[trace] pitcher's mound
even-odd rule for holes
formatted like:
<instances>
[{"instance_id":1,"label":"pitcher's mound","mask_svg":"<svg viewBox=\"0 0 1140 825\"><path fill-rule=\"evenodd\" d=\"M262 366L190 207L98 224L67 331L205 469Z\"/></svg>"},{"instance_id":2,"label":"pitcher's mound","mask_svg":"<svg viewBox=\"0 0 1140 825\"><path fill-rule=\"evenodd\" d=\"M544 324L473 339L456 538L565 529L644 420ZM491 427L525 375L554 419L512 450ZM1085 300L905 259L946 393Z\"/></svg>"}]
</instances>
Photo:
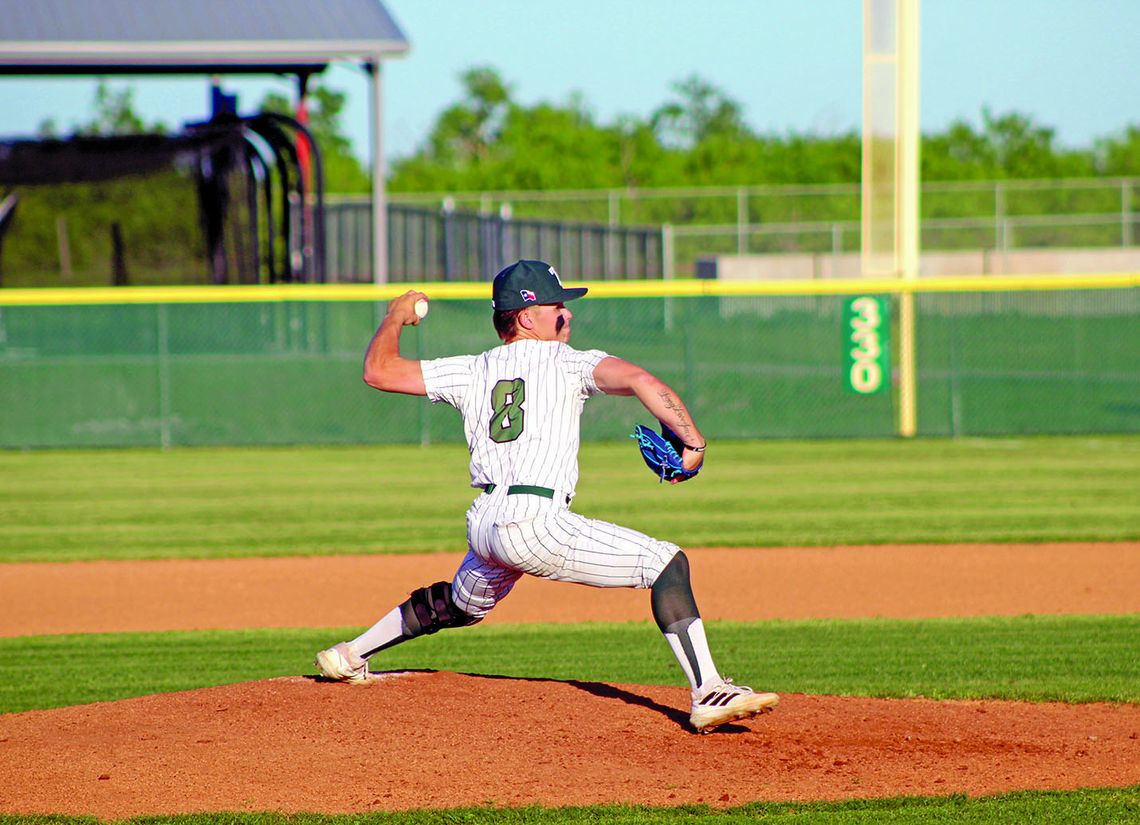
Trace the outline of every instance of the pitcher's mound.
<instances>
[{"instance_id":1,"label":"pitcher's mound","mask_svg":"<svg viewBox=\"0 0 1140 825\"><path fill-rule=\"evenodd\" d=\"M668 806L694 802L726 807L756 800L814 800L956 793L990 794L1012 790L1131 785L1140 782L1137 754L1140 706L1039 704L990 701L891 700L785 695L775 712L701 736L688 731L688 689L407 671L354 687L301 676L0 717L2 812L90 814L103 818L216 811L354 812L467 806L584 805L609 802Z\"/></svg>"}]
</instances>

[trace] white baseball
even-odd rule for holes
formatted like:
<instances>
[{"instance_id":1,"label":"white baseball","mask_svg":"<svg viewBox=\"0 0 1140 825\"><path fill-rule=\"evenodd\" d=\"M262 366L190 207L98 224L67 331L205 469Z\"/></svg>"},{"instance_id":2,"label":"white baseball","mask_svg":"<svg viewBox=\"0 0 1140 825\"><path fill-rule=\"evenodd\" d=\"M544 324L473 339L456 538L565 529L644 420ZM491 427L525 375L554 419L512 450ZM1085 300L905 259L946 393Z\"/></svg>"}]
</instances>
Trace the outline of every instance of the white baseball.
<instances>
[{"instance_id":1,"label":"white baseball","mask_svg":"<svg viewBox=\"0 0 1140 825\"><path fill-rule=\"evenodd\" d=\"M418 299L415 303L414 308L415 313L421 320L428 314L429 306L428 301L424 299Z\"/></svg>"}]
</instances>

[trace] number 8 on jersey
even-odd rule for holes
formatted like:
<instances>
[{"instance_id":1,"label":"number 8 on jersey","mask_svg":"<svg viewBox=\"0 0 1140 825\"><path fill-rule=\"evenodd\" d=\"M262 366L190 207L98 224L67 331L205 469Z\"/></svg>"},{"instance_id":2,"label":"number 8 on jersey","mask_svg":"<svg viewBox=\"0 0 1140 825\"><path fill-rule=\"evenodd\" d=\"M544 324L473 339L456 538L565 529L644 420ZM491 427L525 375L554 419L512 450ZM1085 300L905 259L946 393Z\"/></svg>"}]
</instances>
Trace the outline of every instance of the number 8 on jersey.
<instances>
[{"instance_id":1,"label":"number 8 on jersey","mask_svg":"<svg viewBox=\"0 0 1140 825\"><path fill-rule=\"evenodd\" d=\"M516 440L523 433L525 412L522 406L525 399L525 381L521 378L499 380L494 386L491 395L492 408L494 412L489 425L489 437L497 443L504 443Z\"/></svg>"}]
</instances>

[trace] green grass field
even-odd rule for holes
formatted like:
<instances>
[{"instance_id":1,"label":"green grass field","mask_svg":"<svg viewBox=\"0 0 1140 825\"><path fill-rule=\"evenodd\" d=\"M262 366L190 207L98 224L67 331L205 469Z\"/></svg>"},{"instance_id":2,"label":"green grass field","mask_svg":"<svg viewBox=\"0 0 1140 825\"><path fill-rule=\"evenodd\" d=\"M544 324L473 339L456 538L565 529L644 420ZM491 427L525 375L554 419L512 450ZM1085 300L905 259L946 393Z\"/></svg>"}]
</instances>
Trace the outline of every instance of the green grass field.
<instances>
[{"instance_id":1,"label":"green grass field","mask_svg":"<svg viewBox=\"0 0 1140 825\"><path fill-rule=\"evenodd\" d=\"M725 442L712 445L704 472L695 482L677 486L655 485L630 442L584 445L575 511L636 528L686 546L787 546L886 543L1017 542L1140 540L1140 436L899 441ZM428 447L366 447L0 452L0 562L146 558L188 558L456 551L464 549L463 513L476 493L467 485L467 448L453 444Z\"/></svg>"},{"instance_id":2,"label":"green grass field","mask_svg":"<svg viewBox=\"0 0 1140 825\"><path fill-rule=\"evenodd\" d=\"M709 638L724 669L777 692L884 697L979 698L1079 702L1140 702L1140 615L1128 616L1041 616L922 620L832 620L709 623ZM360 629L334 628L127 634L61 635L0 639L0 713L70 705L311 672L313 652ZM679 678L675 662L652 621L634 623L563 625L481 626L454 633L442 633L384 652L382 669L420 668L530 678L676 685Z\"/></svg>"},{"instance_id":3,"label":"green grass field","mask_svg":"<svg viewBox=\"0 0 1140 825\"><path fill-rule=\"evenodd\" d=\"M716 444L700 480L679 487L657 486L630 454L631 444L587 444L582 451L582 480L574 509L690 545L818 545L899 542L1140 540L1140 437L1108 436L974 440L750 442ZM0 562L384 553L462 550L464 510L471 499L462 446L402 447L57 451L0 453ZM777 691L874 696L1140 702L1140 615L945 619L710 623L709 634L724 669ZM355 629L305 629L0 638L0 712L8 713L310 672L312 651ZM1022 793L974 800L961 796L825 804L752 804L724 811L698 807L667 808L473 809L344 817L232 814L137 820L191 825L309 823L673 823L1068 822L1134 822L1140 819L1140 787L1058 793ZM651 621L616 625L482 626L423 639L385 653L385 666L648 684L677 684L676 666ZM78 818L0 816L0 824L87 822Z\"/></svg>"},{"instance_id":4,"label":"green grass field","mask_svg":"<svg viewBox=\"0 0 1140 825\"><path fill-rule=\"evenodd\" d=\"M905 798L882 800L858 800L839 803L754 803L724 810L695 805L672 808L632 806L601 806L548 809L531 806L518 808L469 808L438 811L341 815L258 813L233 813L168 817L147 816L122 821L144 825L533 825L708 825L815 825L820 822L829 825L922 825L948 823L963 825L1022 825L1026 823L1055 823L1059 825L1129 825L1140 815L1140 786L1117 789L1091 789L1072 792L1023 792L980 798L957 795L935 798ZM0 825L87 825L96 819L51 816L19 817L0 815Z\"/></svg>"}]
</instances>

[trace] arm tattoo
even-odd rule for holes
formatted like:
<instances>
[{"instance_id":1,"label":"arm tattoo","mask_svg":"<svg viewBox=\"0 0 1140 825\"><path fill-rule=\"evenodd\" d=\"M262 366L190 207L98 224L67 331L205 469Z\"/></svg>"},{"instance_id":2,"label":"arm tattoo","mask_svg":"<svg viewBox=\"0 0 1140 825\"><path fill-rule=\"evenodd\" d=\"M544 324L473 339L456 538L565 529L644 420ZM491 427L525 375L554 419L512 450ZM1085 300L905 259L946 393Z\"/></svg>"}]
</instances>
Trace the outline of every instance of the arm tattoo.
<instances>
[{"instance_id":1,"label":"arm tattoo","mask_svg":"<svg viewBox=\"0 0 1140 825\"><path fill-rule=\"evenodd\" d=\"M689 420L683 407L677 399L668 391L660 391L659 396L665 408L673 412L676 416L678 420L677 432L685 442L691 435L692 424Z\"/></svg>"}]
</instances>

